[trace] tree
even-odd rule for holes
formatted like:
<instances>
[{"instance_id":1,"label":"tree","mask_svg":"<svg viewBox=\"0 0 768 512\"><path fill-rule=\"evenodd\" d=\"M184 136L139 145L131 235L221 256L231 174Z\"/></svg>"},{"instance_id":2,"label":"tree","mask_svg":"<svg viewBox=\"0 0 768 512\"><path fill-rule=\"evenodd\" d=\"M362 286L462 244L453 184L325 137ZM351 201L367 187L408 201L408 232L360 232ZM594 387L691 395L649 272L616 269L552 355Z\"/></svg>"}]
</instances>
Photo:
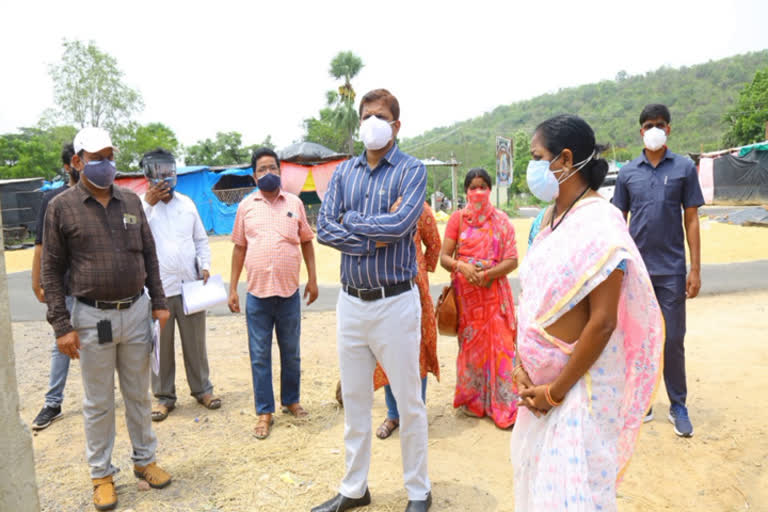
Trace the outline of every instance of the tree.
<instances>
[{"instance_id":1,"label":"tree","mask_svg":"<svg viewBox=\"0 0 768 512\"><path fill-rule=\"evenodd\" d=\"M243 148L244 151L250 160L250 156L255 150L263 147L275 150L276 147L274 143L272 142L271 135L268 134L262 142L248 146Z\"/></svg>"},{"instance_id":2,"label":"tree","mask_svg":"<svg viewBox=\"0 0 768 512\"><path fill-rule=\"evenodd\" d=\"M729 147L745 145L755 142L765 140L766 123L768 123L768 68L757 70L751 83L745 86L741 91L735 106L725 115L724 120L729 127L723 138L723 143Z\"/></svg>"},{"instance_id":3,"label":"tree","mask_svg":"<svg viewBox=\"0 0 768 512\"><path fill-rule=\"evenodd\" d=\"M54 100L58 108L58 116L81 127L90 126L102 126L111 128L129 119L133 113L141 111L144 105L140 93L123 84L123 73L118 69L116 59L98 48L92 40L86 44L77 40L63 40L64 53L60 64L50 66L49 73L54 83Z\"/></svg>"},{"instance_id":4,"label":"tree","mask_svg":"<svg viewBox=\"0 0 768 512\"><path fill-rule=\"evenodd\" d=\"M359 117L355 105L355 98L356 94L350 81L360 72L363 66L362 60L350 51L338 53L332 60L329 72L331 76L338 80L343 79L344 83L335 91L327 91L327 105L330 109L330 121L335 128L344 134L345 140L346 152L350 153L354 152L354 139L359 123Z\"/></svg>"},{"instance_id":5,"label":"tree","mask_svg":"<svg viewBox=\"0 0 768 512\"><path fill-rule=\"evenodd\" d=\"M116 163L118 170L125 172L140 171L139 163L144 153L159 148L169 151L178 157L177 153L180 146L175 134L172 129L161 123L152 123L145 125L140 125L134 121L125 125L117 127L112 131L113 142L120 149L116 154Z\"/></svg>"},{"instance_id":6,"label":"tree","mask_svg":"<svg viewBox=\"0 0 768 512\"><path fill-rule=\"evenodd\" d=\"M303 139L305 141L320 144L334 151L341 153L349 153L347 143L347 135L335 126L333 120L333 111L329 108L324 108L319 113L319 118L309 118L304 120L305 133ZM355 140L351 154L356 154L362 152L363 148L362 142Z\"/></svg>"},{"instance_id":7,"label":"tree","mask_svg":"<svg viewBox=\"0 0 768 512\"><path fill-rule=\"evenodd\" d=\"M49 179L55 177L62 166L61 157L61 151L64 144L72 142L77 129L70 126L55 126L50 128L31 127L21 128L18 133L13 133L0 135L0 178L8 179L13 178L42 177Z\"/></svg>"},{"instance_id":8,"label":"tree","mask_svg":"<svg viewBox=\"0 0 768 512\"><path fill-rule=\"evenodd\" d=\"M240 133L236 132L217 132L215 140L207 139L203 141L198 141L195 145L187 147L185 153L186 155L185 160L187 165L205 165L214 166L240 164L248 162L249 158L248 150L242 146L242 137Z\"/></svg>"},{"instance_id":9,"label":"tree","mask_svg":"<svg viewBox=\"0 0 768 512\"><path fill-rule=\"evenodd\" d=\"M528 164L531 159L530 150L530 137L524 130L518 130L514 135L513 140L514 151L513 154L513 180L509 192L512 194L517 194L528 191L526 173Z\"/></svg>"}]
</instances>

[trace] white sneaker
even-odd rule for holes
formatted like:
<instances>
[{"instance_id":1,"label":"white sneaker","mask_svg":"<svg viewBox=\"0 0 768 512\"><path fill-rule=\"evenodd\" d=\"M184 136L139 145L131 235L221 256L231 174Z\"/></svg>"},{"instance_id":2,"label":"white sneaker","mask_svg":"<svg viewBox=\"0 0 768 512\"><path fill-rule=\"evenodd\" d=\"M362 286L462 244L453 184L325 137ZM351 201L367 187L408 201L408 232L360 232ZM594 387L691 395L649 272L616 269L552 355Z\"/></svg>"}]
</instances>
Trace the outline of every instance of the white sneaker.
<instances>
[{"instance_id":1,"label":"white sneaker","mask_svg":"<svg viewBox=\"0 0 768 512\"><path fill-rule=\"evenodd\" d=\"M645 416L643 418L643 423L647 423L653 421L654 418L653 409L654 408L650 407L647 412Z\"/></svg>"}]
</instances>

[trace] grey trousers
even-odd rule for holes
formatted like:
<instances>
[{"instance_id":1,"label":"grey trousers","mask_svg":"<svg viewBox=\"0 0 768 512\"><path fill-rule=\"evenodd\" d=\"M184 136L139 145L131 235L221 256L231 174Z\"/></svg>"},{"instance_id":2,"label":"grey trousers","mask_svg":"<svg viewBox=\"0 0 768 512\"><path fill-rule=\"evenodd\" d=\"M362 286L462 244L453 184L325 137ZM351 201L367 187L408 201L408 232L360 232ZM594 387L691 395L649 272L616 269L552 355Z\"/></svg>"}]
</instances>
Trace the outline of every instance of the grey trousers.
<instances>
[{"instance_id":1,"label":"grey trousers","mask_svg":"<svg viewBox=\"0 0 768 512\"><path fill-rule=\"evenodd\" d=\"M185 315L181 295L166 298L170 313L170 317L160 336L160 356L159 375L151 374L153 393L160 403L169 407L174 407L177 398L175 387L175 359L174 340L175 324L178 324L182 347L185 370L192 396L199 398L206 394L212 393L213 387L209 379L209 370L206 345L206 319L204 311L190 315Z\"/></svg>"},{"instance_id":2,"label":"grey trousers","mask_svg":"<svg viewBox=\"0 0 768 512\"><path fill-rule=\"evenodd\" d=\"M151 399L149 393L151 319L151 305L148 297L144 295L129 308L124 310L99 310L76 300L73 305L71 321L80 338L80 362L84 391L83 411L86 440L86 456L92 478L101 478L115 473L119 470L110 463L115 437L115 369L118 373L121 393L124 401L126 423L132 446L132 459L135 464L143 466L155 461L157 439L151 427ZM102 320L110 320L112 327L112 342L99 344L96 323Z\"/></svg>"}]
</instances>

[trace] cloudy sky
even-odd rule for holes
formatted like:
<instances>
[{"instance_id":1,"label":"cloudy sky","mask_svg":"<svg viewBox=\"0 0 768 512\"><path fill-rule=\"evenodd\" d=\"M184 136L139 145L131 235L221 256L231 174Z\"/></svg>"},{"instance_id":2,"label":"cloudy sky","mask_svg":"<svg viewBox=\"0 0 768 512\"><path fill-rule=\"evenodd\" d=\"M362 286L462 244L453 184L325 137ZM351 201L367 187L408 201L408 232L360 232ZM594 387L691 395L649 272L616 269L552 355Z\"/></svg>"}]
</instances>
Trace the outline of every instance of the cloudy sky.
<instances>
[{"instance_id":1,"label":"cloudy sky","mask_svg":"<svg viewBox=\"0 0 768 512\"><path fill-rule=\"evenodd\" d=\"M0 70L0 134L36 123L44 109L53 106L48 66L61 58L63 38L91 40L116 58L128 84L142 92L146 108L137 118L142 123L158 121L170 125L184 145L214 135L218 131L240 131L246 144L260 142L268 133L280 147L302 137L302 120L315 114L324 104L325 91L338 85L328 76L329 62L338 51L351 50L363 59L365 67L353 84L359 94L376 87L388 87L401 101L402 136L415 136L431 128L474 117L498 106L566 87L613 78L620 69L636 75L665 65L677 67L768 48L768 2L764 0L706 1L513 1L435 2L427 1L331 2L275 1L237 2L135 0L130 2L79 1L61 2L0 1Z\"/></svg>"}]
</instances>

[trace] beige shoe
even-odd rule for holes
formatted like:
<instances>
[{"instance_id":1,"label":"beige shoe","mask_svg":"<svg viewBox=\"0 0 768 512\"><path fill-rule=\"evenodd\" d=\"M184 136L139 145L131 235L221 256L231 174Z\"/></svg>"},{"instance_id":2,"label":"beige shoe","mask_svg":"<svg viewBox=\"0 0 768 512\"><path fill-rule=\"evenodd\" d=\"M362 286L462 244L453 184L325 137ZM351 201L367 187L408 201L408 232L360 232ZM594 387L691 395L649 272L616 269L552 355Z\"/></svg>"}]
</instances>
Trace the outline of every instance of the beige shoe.
<instances>
[{"instance_id":1,"label":"beige shoe","mask_svg":"<svg viewBox=\"0 0 768 512\"><path fill-rule=\"evenodd\" d=\"M100 511L113 510L117 505L117 496L116 494L112 475L107 476L107 477L92 479L94 489L93 500L95 508Z\"/></svg>"},{"instance_id":2,"label":"beige shoe","mask_svg":"<svg viewBox=\"0 0 768 512\"><path fill-rule=\"evenodd\" d=\"M153 462L143 467L142 466L134 465L134 475L138 478L145 480L152 488L159 489L166 487L171 483L172 479L171 475L162 469L154 462Z\"/></svg>"}]
</instances>

